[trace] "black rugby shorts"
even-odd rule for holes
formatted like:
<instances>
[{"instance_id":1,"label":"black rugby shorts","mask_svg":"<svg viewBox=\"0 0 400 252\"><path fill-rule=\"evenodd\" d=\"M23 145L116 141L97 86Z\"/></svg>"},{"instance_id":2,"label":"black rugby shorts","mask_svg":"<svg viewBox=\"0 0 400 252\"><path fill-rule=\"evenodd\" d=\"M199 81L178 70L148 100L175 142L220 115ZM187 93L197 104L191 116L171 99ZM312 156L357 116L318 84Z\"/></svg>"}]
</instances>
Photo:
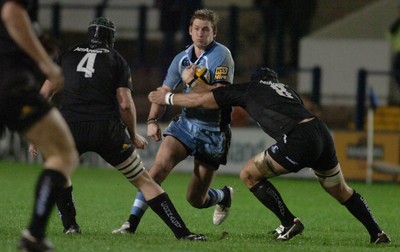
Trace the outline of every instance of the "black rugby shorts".
<instances>
[{"instance_id":1,"label":"black rugby shorts","mask_svg":"<svg viewBox=\"0 0 400 252\"><path fill-rule=\"evenodd\" d=\"M271 157L289 171L293 172L297 172L306 167L321 171L328 170L335 167L338 163L335 149L333 139L329 131L324 122L316 118L316 119L305 123L299 124L291 131L279 141L275 144L268 148L268 152Z\"/></svg>"}]
</instances>

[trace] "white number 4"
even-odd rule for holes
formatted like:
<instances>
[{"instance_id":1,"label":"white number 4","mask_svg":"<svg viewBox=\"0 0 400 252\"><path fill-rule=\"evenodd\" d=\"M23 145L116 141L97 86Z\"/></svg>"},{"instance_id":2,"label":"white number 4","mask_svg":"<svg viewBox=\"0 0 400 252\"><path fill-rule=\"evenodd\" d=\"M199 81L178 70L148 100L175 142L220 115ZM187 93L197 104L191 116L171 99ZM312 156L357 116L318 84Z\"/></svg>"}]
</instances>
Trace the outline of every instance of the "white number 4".
<instances>
[{"instance_id":1,"label":"white number 4","mask_svg":"<svg viewBox=\"0 0 400 252\"><path fill-rule=\"evenodd\" d=\"M77 66L77 67L76 71L85 73L84 77L87 78L91 78L94 72L95 72L94 65L95 59L97 54L95 53L87 53L81 60Z\"/></svg>"}]
</instances>

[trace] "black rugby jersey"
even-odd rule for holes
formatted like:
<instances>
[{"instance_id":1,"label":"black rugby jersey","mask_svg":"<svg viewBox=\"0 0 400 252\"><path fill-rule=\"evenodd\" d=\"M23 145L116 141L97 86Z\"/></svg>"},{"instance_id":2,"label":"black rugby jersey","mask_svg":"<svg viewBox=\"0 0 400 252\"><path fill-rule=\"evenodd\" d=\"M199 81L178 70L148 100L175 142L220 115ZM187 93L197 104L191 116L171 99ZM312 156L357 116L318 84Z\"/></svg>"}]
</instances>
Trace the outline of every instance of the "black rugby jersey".
<instances>
[{"instance_id":1,"label":"black rugby jersey","mask_svg":"<svg viewBox=\"0 0 400 252\"><path fill-rule=\"evenodd\" d=\"M61 66L64 73L65 80L64 89L62 93L60 111L68 122L106 120L120 117L118 103L116 96L116 89L120 87L126 87L132 90L131 73L130 69L127 63L119 53L115 50L101 45L97 47L89 43L77 45L73 47L64 53L60 55L58 62Z\"/></svg>"},{"instance_id":2,"label":"black rugby jersey","mask_svg":"<svg viewBox=\"0 0 400 252\"><path fill-rule=\"evenodd\" d=\"M2 20L0 18L0 56L12 56L14 59L17 58L22 61L27 61L26 65L34 64L33 60L27 55L23 51L13 40L8 33ZM26 9L30 18L32 22L37 22L38 0L0 0L0 10L1 10L5 2L13 1L18 3Z\"/></svg>"},{"instance_id":3,"label":"black rugby jersey","mask_svg":"<svg viewBox=\"0 0 400 252\"><path fill-rule=\"evenodd\" d=\"M241 84L230 85L212 90L214 97L219 107L222 108L229 106L239 106L245 109L248 113L260 126L266 133L277 141L281 139L283 134L287 134L294 127L303 119L315 116L305 108L301 99L297 93L288 86L281 83L274 83L259 81L261 82L252 82Z\"/></svg>"}]
</instances>

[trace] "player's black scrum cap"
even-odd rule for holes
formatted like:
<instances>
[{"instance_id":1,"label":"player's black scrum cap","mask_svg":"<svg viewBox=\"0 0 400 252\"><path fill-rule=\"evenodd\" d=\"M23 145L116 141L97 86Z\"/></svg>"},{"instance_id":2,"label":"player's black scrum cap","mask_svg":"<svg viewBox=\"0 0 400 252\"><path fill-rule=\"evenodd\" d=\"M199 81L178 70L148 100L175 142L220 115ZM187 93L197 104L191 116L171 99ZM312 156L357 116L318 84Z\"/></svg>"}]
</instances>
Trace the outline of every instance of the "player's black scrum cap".
<instances>
[{"instance_id":1,"label":"player's black scrum cap","mask_svg":"<svg viewBox=\"0 0 400 252\"><path fill-rule=\"evenodd\" d=\"M278 83L279 82L277 73L271 69L267 67L261 67L252 73L251 77L251 81L257 81L255 82L265 81L274 83Z\"/></svg>"},{"instance_id":2,"label":"player's black scrum cap","mask_svg":"<svg viewBox=\"0 0 400 252\"><path fill-rule=\"evenodd\" d=\"M115 40L115 36L116 28L113 22L110 20L104 17L98 17L89 23L88 32L88 38L90 39L90 43L93 44L97 45L101 44L105 44L109 47L113 48Z\"/></svg>"}]
</instances>

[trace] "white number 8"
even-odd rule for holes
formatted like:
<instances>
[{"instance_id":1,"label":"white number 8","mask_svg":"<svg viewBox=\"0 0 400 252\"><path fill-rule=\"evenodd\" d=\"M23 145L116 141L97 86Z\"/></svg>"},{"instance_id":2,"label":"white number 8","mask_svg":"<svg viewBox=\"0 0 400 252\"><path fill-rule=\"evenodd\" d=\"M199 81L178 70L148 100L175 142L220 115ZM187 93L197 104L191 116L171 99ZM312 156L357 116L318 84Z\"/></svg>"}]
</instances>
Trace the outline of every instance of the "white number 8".
<instances>
[{"instance_id":1,"label":"white number 8","mask_svg":"<svg viewBox=\"0 0 400 252\"><path fill-rule=\"evenodd\" d=\"M294 98L292 94L286 89L284 84L280 83L271 83L270 86L281 96L287 97L288 98L292 98L292 99Z\"/></svg>"}]
</instances>

